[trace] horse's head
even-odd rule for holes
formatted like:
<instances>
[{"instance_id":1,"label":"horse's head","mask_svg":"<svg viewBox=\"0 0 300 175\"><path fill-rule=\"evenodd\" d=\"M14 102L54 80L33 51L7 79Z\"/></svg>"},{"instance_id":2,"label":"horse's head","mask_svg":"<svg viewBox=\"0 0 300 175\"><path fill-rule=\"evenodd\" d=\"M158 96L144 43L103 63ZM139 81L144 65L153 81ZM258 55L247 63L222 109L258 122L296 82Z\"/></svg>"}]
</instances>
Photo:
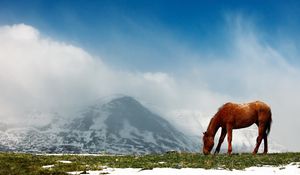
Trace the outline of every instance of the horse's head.
<instances>
[{"instance_id":1,"label":"horse's head","mask_svg":"<svg viewBox=\"0 0 300 175\"><path fill-rule=\"evenodd\" d=\"M207 132L204 132L203 135L203 153L206 155L210 154L211 151L214 145L214 140L213 136L208 135Z\"/></svg>"}]
</instances>

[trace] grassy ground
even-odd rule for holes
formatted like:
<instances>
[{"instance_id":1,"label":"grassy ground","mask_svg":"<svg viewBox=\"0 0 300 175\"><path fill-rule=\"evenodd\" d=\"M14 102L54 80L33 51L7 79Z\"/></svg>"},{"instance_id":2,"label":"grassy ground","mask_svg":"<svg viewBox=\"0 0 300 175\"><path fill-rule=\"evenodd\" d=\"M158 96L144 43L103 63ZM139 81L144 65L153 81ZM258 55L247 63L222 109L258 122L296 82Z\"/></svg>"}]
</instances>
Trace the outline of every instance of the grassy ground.
<instances>
[{"instance_id":1,"label":"grassy ground","mask_svg":"<svg viewBox=\"0 0 300 175\"><path fill-rule=\"evenodd\" d=\"M136 156L132 155L126 156L91 156L69 155L56 156L27 154L19 153L0 153L0 175L11 175L16 174L20 175L43 174L66 174L65 172L71 171L100 170L104 166L119 168L135 168L150 169L158 167L187 168L204 168L209 169L213 168L234 169L242 169L253 166L269 165L274 166L286 165L292 162L300 162L300 153L284 153L252 156L252 154L236 154L229 156L225 154L204 156L203 154L187 153L172 153L152 155ZM73 163L61 163L60 160L68 160ZM55 165L51 168L43 168L44 165Z\"/></svg>"}]
</instances>

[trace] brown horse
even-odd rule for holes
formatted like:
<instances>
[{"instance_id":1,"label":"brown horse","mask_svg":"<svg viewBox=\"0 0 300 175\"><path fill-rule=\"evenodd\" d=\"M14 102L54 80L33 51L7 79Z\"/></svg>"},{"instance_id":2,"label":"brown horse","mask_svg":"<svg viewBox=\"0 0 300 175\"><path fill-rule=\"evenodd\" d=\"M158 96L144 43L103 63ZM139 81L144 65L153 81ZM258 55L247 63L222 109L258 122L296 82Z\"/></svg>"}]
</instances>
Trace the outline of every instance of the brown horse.
<instances>
[{"instance_id":1,"label":"brown horse","mask_svg":"<svg viewBox=\"0 0 300 175\"><path fill-rule=\"evenodd\" d=\"M266 154L268 151L268 146L267 137L270 131L272 119L271 115L271 111L270 107L266 104L259 101L243 104L227 103L220 107L218 111L212 119L211 119L206 132L204 132L203 141L203 153L206 155L210 153L214 145L214 138L216 133L221 126L222 129L218 144L216 148L215 153L219 153L221 145L227 133L228 145L228 154L230 155L232 151L232 147L231 143L232 139L232 129L236 129L248 127L255 123L258 127L258 136L256 142L256 146L252 154L256 154L258 150L261 143L262 139L264 139L264 153Z\"/></svg>"}]
</instances>

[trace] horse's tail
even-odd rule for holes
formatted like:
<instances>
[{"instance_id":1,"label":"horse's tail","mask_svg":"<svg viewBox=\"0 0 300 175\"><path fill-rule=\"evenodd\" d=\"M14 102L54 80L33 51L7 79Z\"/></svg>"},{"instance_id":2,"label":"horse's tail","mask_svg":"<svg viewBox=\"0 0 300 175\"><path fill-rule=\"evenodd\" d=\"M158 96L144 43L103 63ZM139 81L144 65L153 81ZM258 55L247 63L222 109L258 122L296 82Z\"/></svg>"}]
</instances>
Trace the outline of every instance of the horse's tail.
<instances>
[{"instance_id":1,"label":"horse's tail","mask_svg":"<svg viewBox=\"0 0 300 175\"><path fill-rule=\"evenodd\" d=\"M269 121L267 122L266 129L266 134L268 135L270 133L272 121L272 114L270 109L268 113L269 117Z\"/></svg>"}]
</instances>

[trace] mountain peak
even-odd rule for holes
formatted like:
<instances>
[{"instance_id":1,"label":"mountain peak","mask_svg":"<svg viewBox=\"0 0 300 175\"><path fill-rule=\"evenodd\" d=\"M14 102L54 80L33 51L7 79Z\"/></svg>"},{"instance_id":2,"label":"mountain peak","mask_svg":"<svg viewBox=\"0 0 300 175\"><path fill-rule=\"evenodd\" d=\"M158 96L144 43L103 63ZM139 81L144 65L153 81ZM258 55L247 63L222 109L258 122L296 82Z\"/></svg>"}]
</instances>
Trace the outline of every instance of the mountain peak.
<instances>
[{"instance_id":1,"label":"mountain peak","mask_svg":"<svg viewBox=\"0 0 300 175\"><path fill-rule=\"evenodd\" d=\"M132 102L139 103L136 99L130 96L122 95L124 96L116 96L113 100L112 98L111 102L117 101Z\"/></svg>"},{"instance_id":2,"label":"mountain peak","mask_svg":"<svg viewBox=\"0 0 300 175\"><path fill-rule=\"evenodd\" d=\"M132 97L124 95L114 95L97 100L96 103L86 108L79 113L76 118L64 125L64 130L57 130L60 132L52 135L58 136L56 145L71 145L71 147L55 147L53 152L65 151L69 152L74 150L84 152L97 152L101 151L109 153L129 154L159 153L171 150L184 151L195 151L196 144L188 137L180 132L167 121L160 116L152 112L140 103L139 101Z\"/></svg>"},{"instance_id":3,"label":"mountain peak","mask_svg":"<svg viewBox=\"0 0 300 175\"><path fill-rule=\"evenodd\" d=\"M93 105L101 105L106 104L112 101L124 98L125 97L133 98L129 96L124 94L113 94L111 95L104 96L100 98L98 98L94 103L93 101Z\"/></svg>"}]
</instances>

